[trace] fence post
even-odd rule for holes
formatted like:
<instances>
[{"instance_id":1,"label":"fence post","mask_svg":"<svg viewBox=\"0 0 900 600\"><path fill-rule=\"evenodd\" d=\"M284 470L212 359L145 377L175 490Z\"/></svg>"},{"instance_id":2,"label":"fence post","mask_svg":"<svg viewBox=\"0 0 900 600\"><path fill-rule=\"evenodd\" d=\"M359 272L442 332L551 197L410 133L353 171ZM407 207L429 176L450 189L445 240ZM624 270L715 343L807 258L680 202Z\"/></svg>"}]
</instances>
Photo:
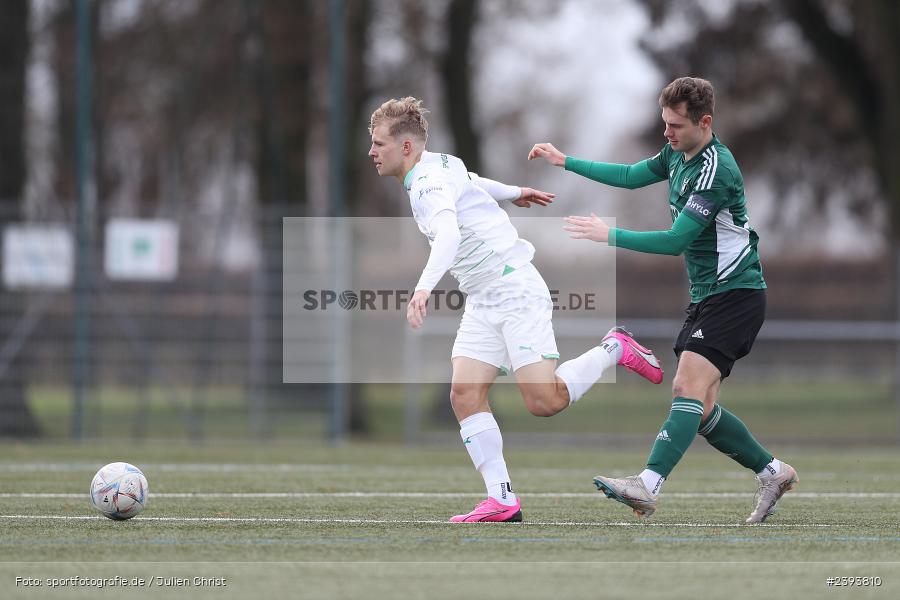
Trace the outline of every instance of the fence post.
<instances>
[{"instance_id":1,"label":"fence post","mask_svg":"<svg viewBox=\"0 0 900 600\"><path fill-rule=\"evenodd\" d=\"M419 440L421 425L421 390L420 375L422 371L422 363L421 358L423 337L421 330L416 331L405 325L404 330L404 376L408 378L405 384L404 429L404 441L410 445L414 444Z\"/></svg>"},{"instance_id":2,"label":"fence post","mask_svg":"<svg viewBox=\"0 0 900 600\"><path fill-rule=\"evenodd\" d=\"M93 175L92 102L92 0L80 0L77 4L76 64L77 114L76 134L77 208L75 346L73 392L72 435L74 439L82 439L84 432L84 407L91 369L91 302L93 255L93 225L96 193Z\"/></svg>"},{"instance_id":3,"label":"fence post","mask_svg":"<svg viewBox=\"0 0 900 600\"><path fill-rule=\"evenodd\" d=\"M895 365L892 375L893 391L895 403L896 418L895 429L895 439L900 444L900 241L895 241L892 248L893 254L894 276L894 299L895 301L894 324Z\"/></svg>"},{"instance_id":4,"label":"fence post","mask_svg":"<svg viewBox=\"0 0 900 600\"><path fill-rule=\"evenodd\" d=\"M346 74L345 55L345 9L344 0L329 0L329 77L330 95L328 124L329 140L329 192L330 216L335 217L335 264L337 279L342 284L346 281L346 276L352 264L348 259L349 249L345 246L351 242L344 221L346 206L344 181L346 176L345 121L345 78ZM347 364L349 360L348 327L347 317L342 310L336 310L334 324L334 362L335 376L332 380L332 421L331 434L332 442L342 442L346 432L349 385ZM338 292L346 289L343 285L337 285Z\"/></svg>"}]
</instances>

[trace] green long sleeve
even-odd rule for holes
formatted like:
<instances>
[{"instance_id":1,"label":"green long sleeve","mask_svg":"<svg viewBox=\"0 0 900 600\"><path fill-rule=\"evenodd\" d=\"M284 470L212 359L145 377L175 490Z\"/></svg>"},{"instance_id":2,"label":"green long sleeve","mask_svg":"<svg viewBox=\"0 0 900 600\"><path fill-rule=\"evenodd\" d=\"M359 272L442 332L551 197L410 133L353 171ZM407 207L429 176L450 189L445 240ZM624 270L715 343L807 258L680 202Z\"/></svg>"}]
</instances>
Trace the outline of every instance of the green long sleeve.
<instances>
[{"instance_id":1,"label":"green long sleeve","mask_svg":"<svg viewBox=\"0 0 900 600\"><path fill-rule=\"evenodd\" d=\"M651 167L655 165L651 158L632 165L606 163L589 161L567 156L565 160L565 169L591 179L611 186L632 189L642 187L665 180L666 177L655 172Z\"/></svg>"},{"instance_id":2,"label":"green long sleeve","mask_svg":"<svg viewBox=\"0 0 900 600\"><path fill-rule=\"evenodd\" d=\"M610 229L609 238L609 245L646 253L672 255L681 255L690 244L706 226L692 218L685 213L681 213L675 220L671 229L664 231L658 231L640 232L616 228Z\"/></svg>"}]
</instances>

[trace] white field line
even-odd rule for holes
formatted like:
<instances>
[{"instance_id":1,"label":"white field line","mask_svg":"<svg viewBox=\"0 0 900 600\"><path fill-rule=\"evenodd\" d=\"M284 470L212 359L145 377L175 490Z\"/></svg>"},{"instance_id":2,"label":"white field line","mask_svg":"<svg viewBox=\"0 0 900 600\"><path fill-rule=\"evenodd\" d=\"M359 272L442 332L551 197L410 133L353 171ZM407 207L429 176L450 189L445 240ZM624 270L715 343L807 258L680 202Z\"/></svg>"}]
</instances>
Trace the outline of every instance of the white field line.
<instances>
[{"instance_id":1,"label":"white field line","mask_svg":"<svg viewBox=\"0 0 900 600\"><path fill-rule=\"evenodd\" d=\"M279 472L350 470L356 468L368 469L373 468L386 468L386 466L367 466L347 464L340 464L266 463L262 464L242 463L140 463L139 466L144 470L199 472L252 472L256 471ZM22 463L0 462L0 472L42 471L47 472L69 471L81 469L94 470L106 464L102 462L42 462Z\"/></svg>"},{"instance_id":2,"label":"white field line","mask_svg":"<svg viewBox=\"0 0 900 600\"><path fill-rule=\"evenodd\" d=\"M418 473L422 471L433 471L435 467L403 465L366 465L342 463L333 464L301 463L138 463L139 467L147 474L159 472L172 472L181 474L200 473L353 473L361 471L369 475L381 473L393 474L402 473ZM101 461L93 462L14 462L2 461L0 465L0 473L45 473L81 471L92 474L105 463ZM687 468L679 471L683 476L689 473L704 480L729 479L754 482L754 478L745 471L726 471L711 473L707 470L693 470ZM557 477L568 474L579 477L591 474L592 469L568 467L534 468L518 471L533 476ZM900 473L882 473L855 479L862 481L887 482L900 481ZM803 471L803 476L807 483L814 480L836 480L839 473ZM471 473L472 466L441 466L441 471L448 472ZM633 474L633 471L612 469L605 473L610 476L621 477ZM842 478L853 474L843 473Z\"/></svg>"},{"instance_id":3,"label":"white field line","mask_svg":"<svg viewBox=\"0 0 900 600\"><path fill-rule=\"evenodd\" d=\"M253 517L144 517L138 516L130 522L213 523L271 523L370 525L419 525L426 524L458 526L459 523L450 523L446 520L406 519L348 519L287 517L279 518ZM735 523L669 523L647 522L585 522L563 521L527 521L523 523L478 523L473 525L504 526L604 527L641 528L647 527L670 528L736 528L757 527L789 529L832 528L834 524L760 524L750 525ZM98 516L28 515L0 515L0 520L45 520L68 521L106 521L106 517Z\"/></svg>"},{"instance_id":4,"label":"white field line","mask_svg":"<svg viewBox=\"0 0 900 600\"><path fill-rule=\"evenodd\" d=\"M226 498L245 499L272 498L470 498L483 497L485 493L477 492L255 492L200 492L160 493L151 493L152 498ZM873 499L900 499L900 492L791 492L789 498ZM754 494L751 490L746 492L672 492L664 494L666 498L707 498L711 499L734 498L745 498ZM0 498L67 499L87 498L90 494L86 491L82 493L66 493L12 492L0 493ZM597 492L539 492L518 494L524 498L594 498L603 497Z\"/></svg>"},{"instance_id":5,"label":"white field line","mask_svg":"<svg viewBox=\"0 0 900 600\"><path fill-rule=\"evenodd\" d=\"M388 473L430 471L435 467L404 465L367 465L344 463L327 464L313 463L136 463L144 472L213 473L289 473L322 472L326 473L363 471L367 473ZM105 463L101 461L93 462L74 462L0 462L0 473L41 472L68 472L80 470L94 472ZM711 476L707 470L693 470L686 468L679 473L696 473L705 479L714 478L736 479L754 481L745 470L717 472ZM593 469L566 467L540 468L527 468L529 475L557 476L568 473L580 475ZM824 479L835 480L839 473L804 471L805 481ZM900 481L900 473L883 473L865 477L874 481ZM471 472L472 466L440 466L441 470ZM611 476L626 476L634 473L628 470L612 469L606 472Z\"/></svg>"}]
</instances>

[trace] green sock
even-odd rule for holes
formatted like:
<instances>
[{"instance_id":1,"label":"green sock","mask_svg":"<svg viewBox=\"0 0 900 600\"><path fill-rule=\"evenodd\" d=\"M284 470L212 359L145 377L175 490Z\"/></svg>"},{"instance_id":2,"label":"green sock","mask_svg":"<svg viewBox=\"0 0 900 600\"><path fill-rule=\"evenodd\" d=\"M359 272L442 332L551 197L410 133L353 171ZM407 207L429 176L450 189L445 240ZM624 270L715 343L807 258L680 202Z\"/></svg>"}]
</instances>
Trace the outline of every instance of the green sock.
<instances>
[{"instance_id":1,"label":"green sock","mask_svg":"<svg viewBox=\"0 0 900 600\"><path fill-rule=\"evenodd\" d=\"M663 425L650 453L647 463L647 468L656 472L667 478L691 443L696 435L703 411L703 405L701 401L679 397L673 399L670 415Z\"/></svg>"},{"instance_id":2,"label":"green sock","mask_svg":"<svg viewBox=\"0 0 900 600\"><path fill-rule=\"evenodd\" d=\"M730 457L740 464L756 473L762 471L767 464L772 461L773 455L767 450L755 439L746 426L739 418L717 404L706 420L700 424L698 433L706 438L713 447Z\"/></svg>"}]
</instances>

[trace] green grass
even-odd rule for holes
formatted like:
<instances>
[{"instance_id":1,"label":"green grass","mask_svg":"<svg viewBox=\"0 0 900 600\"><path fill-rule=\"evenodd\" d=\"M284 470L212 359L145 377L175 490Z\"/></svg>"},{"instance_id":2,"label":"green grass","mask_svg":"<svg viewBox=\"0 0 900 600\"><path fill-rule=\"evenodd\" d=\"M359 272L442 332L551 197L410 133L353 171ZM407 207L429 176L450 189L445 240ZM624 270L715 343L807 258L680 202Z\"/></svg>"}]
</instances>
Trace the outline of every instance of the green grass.
<instances>
[{"instance_id":1,"label":"green grass","mask_svg":"<svg viewBox=\"0 0 900 600\"><path fill-rule=\"evenodd\" d=\"M806 382L729 380L722 388L720 402L742 418L765 441L790 441L794 443L890 443L900 440L900 416L889 382L862 380ZM89 437L133 438L140 431L153 438L186 440L191 429L192 403L198 397L204 404L196 422L204 439L254 440L259 438L285 440L324 438L329 415L304 406L300 390L294 405L270 405L264 417L264 434L249 427L254 415L245 390L233 387L213 387L206 390L153 387L147 390L145 407L137 391L117 385L98 388L87 408L86 422ZM606 434L635 437L641 445L667 416L671 402L669 388L627 378L620 383L596 385L575 407L549 419L534 418L526 411L515 384L497 384L491 392L492 407L505 432L575 435L595 439ZM368 441L403 441L406 412L405 388L400 385L372 385L365 391L370 424ZM71 389L51 386L35 386L30 390L29 403L48 439L65 439L71 431L72 412ZM452 433L456 427L443 388L423 384L419 391L420 431Z\"/></svg>"},{"instance_id":2,"label":"green grass","mask_svg":"<svg viewBox=\"0 0 900 600\"><path fill-rule=\"evenodd\" d=\"M818 444L890 443L900 441L900 414L889 382L861 380L835 382L739 381L728 381L722 388L720 401L767 441ZM148 390L146 410L142 413L138 394L124 387L108 386L97 389L96 400L88 406L88 435L94 437L131 438L141 425L148 437L186 440L190 431L191 402L199 393L207 402L198 422L205 439L253 440L259 438L285 440L324 438L328 420L324 413L302 408L304 399L299 389L295 406L270 406L265 421L267 429L263 435L248 425L253 420L253 411L246 401L246 390L218 386L205 390L154 387ZM604 435L635 436L641 447L667 416L671 400L667 386L651 386L634 378L615 384L598 384L574 407L550 419L535 418L526 411L515 384L496 385L492 392L492 406L505 432L588 436L592 441ZM369 441L403 441L406 411L404 386L394 385L371 386L365 391L370 419ZM71 389L37 385L30 390L29 403L48 439L66 439L71 429ZM445 393L435 385L422 385L419 392L419 409L422 416L421 431L448 434L456 429ZM443 417L435 421L433 413Z\"/></svg>"},{"instance_id":3,"label":"green grass","mask_svg":"<svg viewBox=\"0 0 900 600\"><path fill-rule=\"evenodd\" d=\"M630 473L641 467L646 452L596 449L536 449L521 442L507 444L507 458L515 487L523 499L526 524L446 524L443 520L474 505L484 490L461 447L408 447L378 444L331 447L291 443L186 445L172 442L136 445L10 444L0 446L0 595L0 597L97 597L94 588L37 590L14 586L16 577L110 576L226 577L228 588L183 588L184 597L246 597L267 593L310 598L468 598L625 597L645 582L665 592L659 597L787 597L798 598L843 597L849 588L826 588L826 577L880 576L881 588L852 589L852 598L889 597L900 591L900 461L896 448L839 450L777 448L800 471L798 492L786 495L768 526L743 526L756 486L751 475L701 442L688 453L665 487L659 510L648 522L634 520L628 509L593 492L592 475ZM97 517L88 504L87 486L97 467L114 460L128 460L142 467L151 484L149 507L132 521L116 522ZM426 497L390 497L377 493L429 492ZM846 498L835 493L878 493L877 497ZM74 494L70 497L18 496L14 494ZM335 492L364 492L367 496L334 496ZM189 498L168 495L187 492L198 494ZM180 592L151 585L150 591Z\"/></svg>"},{"instance_id":4,"label":"green grass","mask_svg":"<svg viewBox=\"0 0 900 600\"><path fill-rule=\"evenodd\" d=\"M769 439L788 439L799 443L899 441L900 414L889 383L859 380L842 382L799 383L780 381L751 382L745 381L725 382L720 393L720 403L739 416L755 431L763 431ZM516 385L495 385L492 391L492 408L505 431L575 434L636 434L645 437L655 433L668 414L671 404L670 390L665 386L650 386L642 381L628 381L620 383L595 385L573 408L548 419L535 418L526 411ZM396 438L398 425L403 423L403 391L401 387L379 386L370 392L375 435L383 439ZM434 387L422 386L423 412L442 399L436 396ZM425 424L432 429L450 429L446 424L433 425Z\"/></svg>"},{"instance_id":5,"label":"green grass","mask_svg":"<svg viewBox=\"0 0 900 600\"><path fill-rule=\"evenodd\" d=\"M193 423L197 425L199 433L204 439L251 439L263 436L293 439L323 435L327 416L320 411L288 410L284 407L269 407L268 417L263 425L265 432L253 431L249 424L254 419L253 409L247 404L247 390L231 386L213 386L195 389L183 386L150 386L143 395L138 389L117 385L104 385L92 390L84 409L86 436L123 439L143 436L159 439L188 440ZM46 439L66 439L71 435L73 407L71 388L49 385L34 385L29 389L28 403Z\"/></svg>"}]
</instances>

